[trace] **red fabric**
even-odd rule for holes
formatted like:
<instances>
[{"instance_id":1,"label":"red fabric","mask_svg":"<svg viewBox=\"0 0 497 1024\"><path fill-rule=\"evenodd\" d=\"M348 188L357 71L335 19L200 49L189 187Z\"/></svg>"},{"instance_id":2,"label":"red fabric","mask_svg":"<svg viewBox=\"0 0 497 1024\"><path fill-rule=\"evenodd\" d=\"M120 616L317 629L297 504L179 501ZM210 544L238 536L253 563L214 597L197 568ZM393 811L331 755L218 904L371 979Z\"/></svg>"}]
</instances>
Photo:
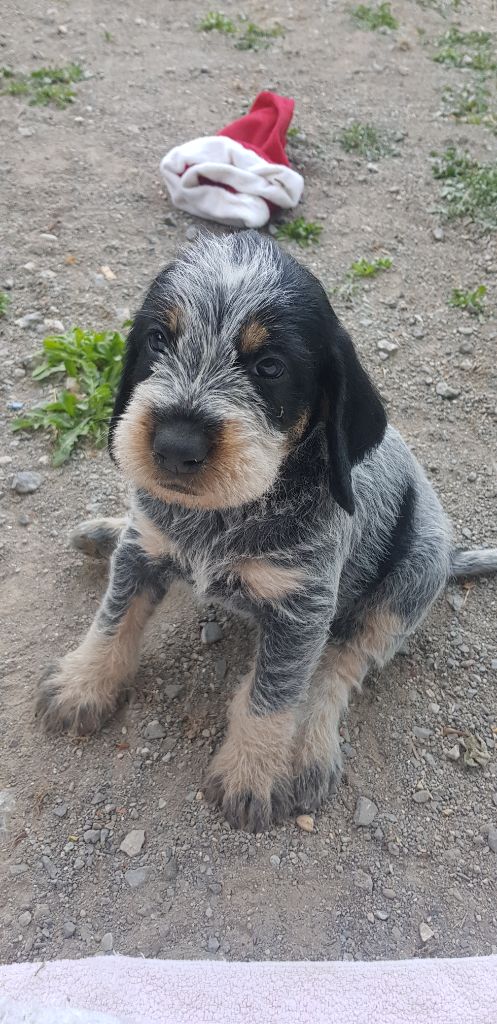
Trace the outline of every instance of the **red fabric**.
<instances>
[{"instance_id":1,"label":"red fabric","mask_svg":"<svg viewBox=\"0 0 497 1024\"><path fill-rule=\"evenodd\" d=\"M290 166L285 150L286 140L286 134L292 118L294 109L294 100L268 91L264 91L258 94L248 114L230 124L216 134L226 136L238 142L246 148L255 152L262 158L268 162Z\"/></svg>"}]
</instances>

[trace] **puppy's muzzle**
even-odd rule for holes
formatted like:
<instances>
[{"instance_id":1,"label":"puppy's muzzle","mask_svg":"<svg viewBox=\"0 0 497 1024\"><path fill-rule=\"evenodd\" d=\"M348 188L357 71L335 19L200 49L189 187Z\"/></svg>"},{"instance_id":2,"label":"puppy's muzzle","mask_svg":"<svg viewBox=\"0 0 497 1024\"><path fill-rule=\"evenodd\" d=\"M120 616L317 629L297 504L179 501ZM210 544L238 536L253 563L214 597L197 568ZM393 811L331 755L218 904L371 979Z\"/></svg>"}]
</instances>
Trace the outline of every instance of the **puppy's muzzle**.
<instances>
[{"instance_id":1,"label":"puppy's muzzle","mask_svg":"<svg viewBox=\"0 0 497 1024\"><path fill-rule=\"evenodd\" d=\"M210 440L207 433L201 424L184 419L176 419L158 425L153 436L152 448L155 462L160 469L174 477L186 477L195 475L201 469L207 458L210 448Z\"/></svg>"}]
</instances>

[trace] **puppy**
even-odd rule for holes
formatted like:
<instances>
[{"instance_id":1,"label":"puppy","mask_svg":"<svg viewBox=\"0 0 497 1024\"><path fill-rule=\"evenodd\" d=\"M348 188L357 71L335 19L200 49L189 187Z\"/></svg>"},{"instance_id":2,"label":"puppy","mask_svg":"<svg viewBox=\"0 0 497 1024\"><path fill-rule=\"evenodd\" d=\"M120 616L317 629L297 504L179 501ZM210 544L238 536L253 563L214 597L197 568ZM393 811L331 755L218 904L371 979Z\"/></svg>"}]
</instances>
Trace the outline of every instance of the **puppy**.
<instances>
[{"instance_id":1,"label":"puppy","mask_svg":"<svg viewBox=\"0 0 497 1024\"><path fill-rule=\"evenodd\" d=\"M110 453L134 490L129 519L88 522L73 536L75 545L94 554L112 554L108 589L83 643L44 678L38 693L38 711L46 726L91 733L111 714L137 669L143 630L175 578L189 580L197 595L251 615L259 626L259 643L255 666L231 701L226 739L210 765L204 792L233 826L260 832L289 813L317 811L340 771L339 725L352 691L359 688L371 665L383 666L422 620L450 577L497 570L497 551L462 552L454 550L449 524L423 471L397 431L387 421L383 405L317 279L268 238L252 231L221 237L204 237L157 276L129 333L122 377L110 427Z\"/></svg>"}]
</instances>

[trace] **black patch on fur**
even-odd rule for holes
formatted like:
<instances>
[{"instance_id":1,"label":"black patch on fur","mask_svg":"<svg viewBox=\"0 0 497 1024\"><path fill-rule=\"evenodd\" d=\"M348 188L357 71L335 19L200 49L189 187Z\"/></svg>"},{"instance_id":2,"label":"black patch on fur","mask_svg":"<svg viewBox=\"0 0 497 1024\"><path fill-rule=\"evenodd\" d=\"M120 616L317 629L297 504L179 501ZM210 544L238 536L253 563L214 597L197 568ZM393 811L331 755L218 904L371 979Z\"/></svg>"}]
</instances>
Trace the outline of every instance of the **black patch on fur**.
<instances>
[{"instance_id":1,"label":"black patch on fur","mask_svg":"<svg viewBox=\"0 0 497 1024\"><path fill-rule=\"evenodd\" d=\"M416 493L413 485L408 483L404 492L398 511L397 518L387 542L381 559L378 564L375 579L371 585L371 589L374 589L389 575L393 572L409 552L414 533L414 515L416 500Z\"/></svg>"}]
</instances>

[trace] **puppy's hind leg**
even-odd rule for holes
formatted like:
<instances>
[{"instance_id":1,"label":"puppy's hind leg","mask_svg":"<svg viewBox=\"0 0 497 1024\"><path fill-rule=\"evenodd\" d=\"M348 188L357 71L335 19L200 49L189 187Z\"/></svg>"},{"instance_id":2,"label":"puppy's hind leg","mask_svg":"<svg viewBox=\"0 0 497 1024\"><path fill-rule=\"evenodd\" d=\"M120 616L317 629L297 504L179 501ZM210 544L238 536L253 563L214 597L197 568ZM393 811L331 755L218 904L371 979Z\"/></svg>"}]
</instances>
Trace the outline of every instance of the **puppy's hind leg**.
<instances>
[{"instance_id":1,"label":"puppy's hind leg","mask_svg":"<svg viewBox=\"0 0 497 1024\"><path fill-rule=\"evenodd\" d=\"M117 546L120 538L127 525L126 517L108 517L88 520L81 523L70 532L69 539L72 547L95 559L109 560Z\"/></svg>"},{"instance_id":2,"label":"puppy's hind leg","mask_svg":"<svg viewBox=\"0 0 497 1024\"><path fill-rule=\"evenodd\" d=\"M317 811L331 792L341 773L341 755L339 729L342 717L347 708L350 697L354 690L360 690L365 676L372 665L382 666L392 656L409 630L399 617L382 607L371 611L362 625L351 639L340 644L328 644L312 679L309 695L301 710L299 723L294 742L294 809L296 813Z\"/></svg>"}]
</instances>

